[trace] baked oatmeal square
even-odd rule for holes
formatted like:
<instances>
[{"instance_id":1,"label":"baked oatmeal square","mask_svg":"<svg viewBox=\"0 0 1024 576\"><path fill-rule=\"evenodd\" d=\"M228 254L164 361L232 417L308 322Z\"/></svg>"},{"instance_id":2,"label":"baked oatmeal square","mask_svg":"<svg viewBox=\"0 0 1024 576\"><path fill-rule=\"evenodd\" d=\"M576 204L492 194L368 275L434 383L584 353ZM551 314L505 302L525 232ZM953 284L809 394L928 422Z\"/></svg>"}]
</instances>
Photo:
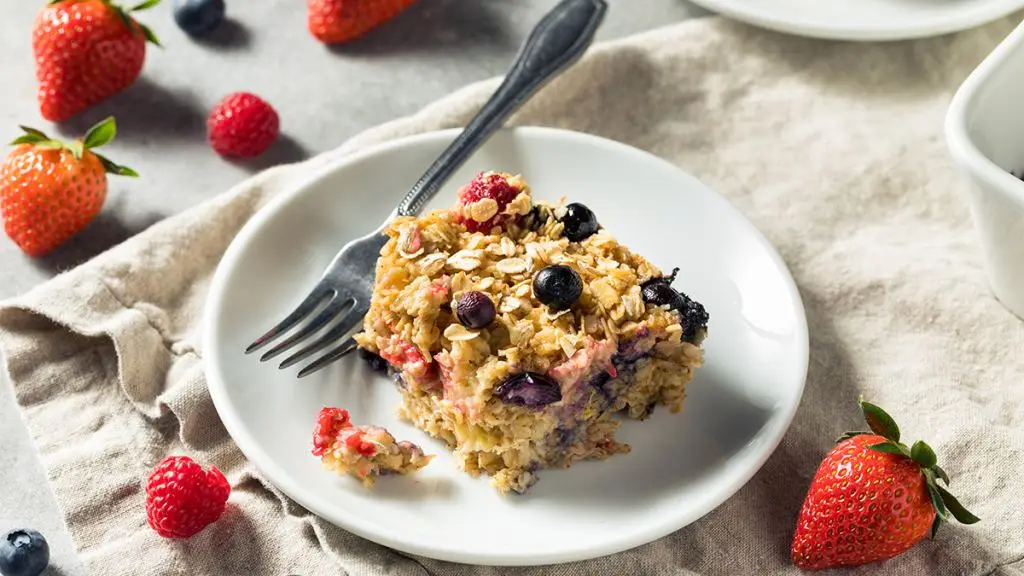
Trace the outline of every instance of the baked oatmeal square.
<instances>
[{"instance_id":1,"label":"baked oatmeal square","mask_svg":"<svg viewBox=\"0 0 1024 576\"><path fill-rule=\"evenodd\" d=\"M583 204L556 205L533 200L529 185L519 176L487 171L462 188L452 210L436 210L419 217L397 217L385 231L389 238L378 259L372 303L357 341L365 356L388 370L404 398L398 414L449 446L461 468L471 475L488 474L500 492L525 492L536 480L540 469L566 467L579 460L598 459L629 451L629 446L616 441L617 414L644 420L659 404L676 413L683 407L686 386L703 360L701 345L707 333L708 314L700 304L672 288L673 277L619 243Z\"/></svg>"}]
</instances>

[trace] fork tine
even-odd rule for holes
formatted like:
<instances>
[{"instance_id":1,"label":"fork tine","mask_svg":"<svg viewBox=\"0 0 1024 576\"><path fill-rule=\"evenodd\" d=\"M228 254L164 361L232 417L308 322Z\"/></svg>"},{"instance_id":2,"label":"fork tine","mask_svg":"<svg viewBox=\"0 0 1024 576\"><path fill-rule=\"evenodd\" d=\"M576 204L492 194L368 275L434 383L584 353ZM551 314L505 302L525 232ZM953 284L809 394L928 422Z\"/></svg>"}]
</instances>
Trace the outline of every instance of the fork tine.
<instances>
[{"instance_id":1,"label":"fork tine","mask_svg":"<svg viewBox=\"0 0 1024 576\"><path fill-rule=\"evenodd\" d=\"M261 356L260 361L266 361L273 358L286 351L307 338L322 328L326 325L353 302L348 296L341 297L335 296L333 300L329 302L326 308L321 312L306 326L303 329L276 345Z\"/></svg>"},{"instance_id":2,"label":"fork tine","mask_svg":"<svg viewBox=\"0 0 1024 576\"><path fill-rule=\"evenodd\" d=\"M256 340L246 348L245 354L249 354L257 350L276 337L292 328L311 313L323 300L327 295L333 295L331 289L317 286L287 317Z\"/></svg>"},{"instance_id":3,"label":"fork tine","mask_svg":"<svg viewBox=\"0 0 1024 576\"><path fill-rule=\"evenodd\" d=\"M331 344L347 334L361 322L368 308L357 303L352 309L348 310L340 322L323 336L299 351L285 359L278 368L284 369L289 367Z\"/></svg>"},{"instance_id":4,"label":"fork tine","mask_svg":"<svg viewBox=\"0 0 1024 576\"><path fill-rule=\"evenodd\" d=\"M340 345L301 370L298 374L298 378L302 378L311 374L323 368L357 349L357 345L354 339L350 337Z\"/></svg>"}]
</instances>

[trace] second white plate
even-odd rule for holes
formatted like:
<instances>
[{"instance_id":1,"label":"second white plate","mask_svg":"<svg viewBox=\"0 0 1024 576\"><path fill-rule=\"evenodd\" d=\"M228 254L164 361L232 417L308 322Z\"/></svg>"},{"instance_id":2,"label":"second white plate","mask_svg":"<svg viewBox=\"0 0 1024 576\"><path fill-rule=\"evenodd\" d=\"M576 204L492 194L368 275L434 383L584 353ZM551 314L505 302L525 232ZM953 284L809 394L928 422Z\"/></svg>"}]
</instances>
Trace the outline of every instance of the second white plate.
<instances>
[{"instance_id":1,"label":"second white plate","mask_svg":"<svg viewBox=\"0 0 1024 576\"><path fill-rule=\"evenodd\" d=\"M898 40L934 36L972 28L1006 15L1024 7L1024 0L690 0L695 4L725 16L754 25L790 34L828 39L866 41Z\"/></svg>"},{"instance_id":2,"label":"second white plate","mask_svg":"<svg viewBox=\"0 0 1024 576\"><path fill-rule=\"evenodd\" d=\"M590 558L637 546L673 532L714 509L749 480L777 446L795 414L802 393L808 360L808 334L801 300L785 264L761 234L727 201L672 165L631 147L587 135L539 127L500 131L454 177L428 208L451 206L455 190L479 171L493 169L523 174L539 199L556 200L563 195L592 207L602 224L623 242L666 270L682 266L677 285L707 306L711 316L705 366L698 371L682 413L673 415L660 408L648 422L625 421L619 437L634 446L631 453L562 470L542 471L540 481L528 495L501 497L484 477L474 479L457 470L445 447L394 416L400 400L392 382L376 375L353 356L303 380L243 352L245 346L294 307L314 284L339 247L379 224L457 132L445 131L396 141L344 160L308 177L308 181L269 204L246 225L227 251L215 276L208 301L204 354L211 393L223 423L244 453L272 483L315 514L368 539L407 552L450 561L496 565L544 564ZM373 490L325 471L310 453L314 421L321 406L342 406L350 411L355 422L385 425L400 438L419 442L439 457L415 477L384 477Z\"/></svg>"}]
</instances>

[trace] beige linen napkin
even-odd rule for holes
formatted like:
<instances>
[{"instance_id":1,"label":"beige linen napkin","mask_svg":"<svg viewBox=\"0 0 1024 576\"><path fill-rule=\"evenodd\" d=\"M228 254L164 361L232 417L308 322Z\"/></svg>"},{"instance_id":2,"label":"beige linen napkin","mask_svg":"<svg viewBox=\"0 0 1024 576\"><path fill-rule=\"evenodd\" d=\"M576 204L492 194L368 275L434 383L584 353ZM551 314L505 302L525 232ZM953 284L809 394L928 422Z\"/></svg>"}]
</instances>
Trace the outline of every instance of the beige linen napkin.
<instances>
[{"instance_id":1,"label":"beige linen napkin","mask_svg":"<svg viewBox=\"0 0 1024 576\"><path fill-rule=\"evenodd\" d=\"M470 567L408 557L334 528L283 497L250 467L222 428L205 387L199 322L209 280L226 245L257 208L311 169L383 140L464 124L496 85L494 81L466 88L416 115L367 132L321 158L264 172L211 202L165 221L75 270L69 272L0 308L0 328L11 379L82 556L93 574L350 575L796 574L787 557L796 514L815 468L839 431L860 426L855 400L862 394L891 410L908 436L930 439L964 503L984 519L972 528L948 524L937 538L892 561L850 572L855 574L1024 575L1024 516L1019 475L1024 468L1024 365L1020 358L1022 323L994 301L985 282L978 245L941 133L944 111L955 87L1017 22L1015 17L958 35L911 42L871 45L827 42L788 37L713 18L685 23L598 47L521 111L514 123L565 127L620 140L657 154L694 174L735 203L775 243L797 278L808 313L812 347L809 381L793 427L765 467L739 493L705 518L659 541L610 557L562 566L516 569ZM185 452L226 472L233 486L229 510L221 521L188 542L165 542L146 527L140 482L152 465L169 452Z\"/></svg>"}]
</instances>

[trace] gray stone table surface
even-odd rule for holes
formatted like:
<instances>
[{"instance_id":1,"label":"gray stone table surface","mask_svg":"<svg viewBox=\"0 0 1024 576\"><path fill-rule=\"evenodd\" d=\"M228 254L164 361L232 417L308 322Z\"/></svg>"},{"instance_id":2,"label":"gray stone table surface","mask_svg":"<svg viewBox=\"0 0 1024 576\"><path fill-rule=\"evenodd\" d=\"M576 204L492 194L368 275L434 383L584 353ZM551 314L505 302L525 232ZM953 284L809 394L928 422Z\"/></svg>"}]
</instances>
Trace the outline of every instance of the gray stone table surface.
<instances>
[{"instance_id":1,"label":"gray stone table surface","mask_svg":"<svg viewBox=\"0 0 1024 576\"><path fill-rule=\"evenodd\" d=\"M228 20L207 42L190 41L172 22L170 0L138 17L154 29L165 48L149 50L142 77L129 90L59 127L44 122L37 111L30 27L44 0L4 0L0 31L0 140L10 141L21 123L70 138L111 113L118 119L119 138L105 150L110 157L141 172L141 179L111 178L109 199L99 219L72 242L45 259L30 260L8 238L0 234L0 299L18 295L170 215L213 197L260 169L332 149L361 130L410 113L468 83L503 74L527 32L556 0L422 0L399 18L354 45L330 49L315 42L306 30L304 4L297 0L228 1ZM11 387L2 374L0 386L0 533L14 527L35 527L49 537L53 563L47 574L79 575L84 573L13 399ZM228 163L214 154L205 143L205 113L222 95L241 90L256 92L276 107L282 119L282 138L266 155L250 163ZM597 40L617 38L707 13L681 0L610 0L611 8Z\"/></svg>"}]
</instances>

